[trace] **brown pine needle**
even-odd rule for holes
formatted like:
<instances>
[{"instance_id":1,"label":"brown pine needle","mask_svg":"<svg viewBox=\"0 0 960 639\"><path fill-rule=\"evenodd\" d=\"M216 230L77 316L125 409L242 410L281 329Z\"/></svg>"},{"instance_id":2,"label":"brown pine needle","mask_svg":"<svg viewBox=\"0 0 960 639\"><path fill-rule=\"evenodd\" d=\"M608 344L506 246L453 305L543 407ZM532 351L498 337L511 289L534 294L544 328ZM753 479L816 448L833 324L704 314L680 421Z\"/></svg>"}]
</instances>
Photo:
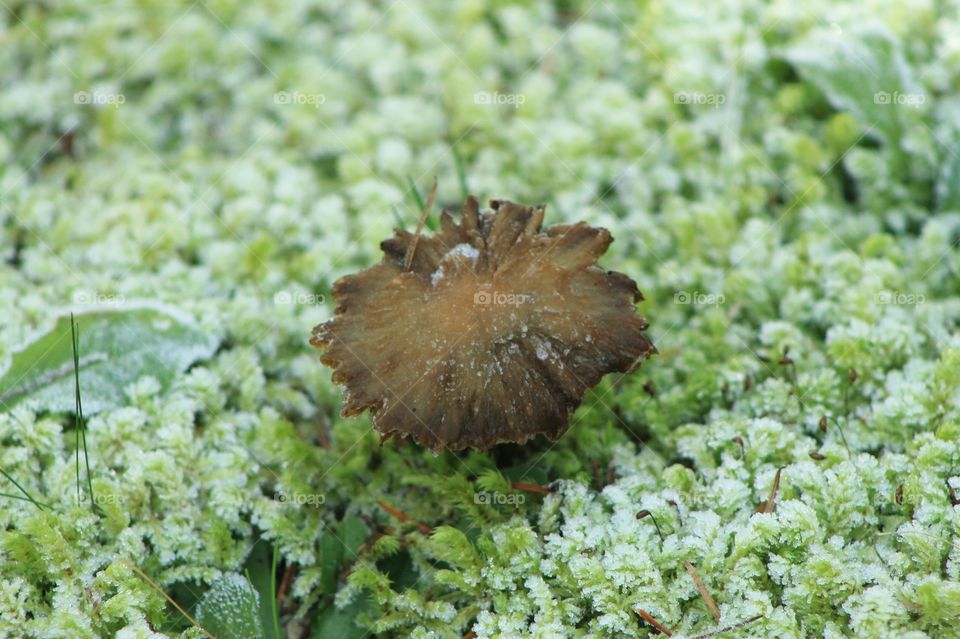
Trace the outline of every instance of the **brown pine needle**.
<instances>
[{"instance_id":1,"label":"brown pine needle","mask_svg":"<svg viewBox=\"0 0 960 639\"><path fill-rule=\"evenodd\" d=\"M672 637L672 632L670 631L656 620L653 616L641 608L635 607L633 610L645 621L661 633L668 637Z\"/></svg>"},{"instance_id":2,"label":"brown pine needle","mask_svg":"<svg viewBox=\"0 0 960 639\"><path fill-rule=\"evenodd\" d=\"M131 561L124 561L133 570L153 588L158 592L186 618L191 623L202 631L205 635L211 639L218 639L202 626L174 600L153 580L143 571Z\"/></svg>"},{"instance_id":3,"label":"brown pine needle","mask_svg":"<svg viewBox=\"0 0 960 639\"><path fill-rule=\"evenodd\" d=\"M391 506L382 500L377 499L378 504L391 515L404 522L413 522L421 533L428 534L433 532L431 528L421 523L414 520L409 516L403 512Z\"/></svg>"},{"instance_id":4,"label":"brown pine needle","mask_svg":"<svg viewBox=\"0 0 960 639\"><path fill-rule=\"evenodd\" d=\"M415 252L419 238L435 199L437 190L437 180L435 176L432 188L420 217L414 238L411 243L405 259L405 270L409 271L412 264Z\"/></svg>"},{"instance_id":5,"label":"brown pine needle","mask_svg":"<svg viewBox=\"0 0 960 639\"><path fill-rule=\"evenodd\" d=\"M282 602L286 595L290 586L294 573L296 569L296 565L291 563L287 565L281 580L280 586L277 593L277 601Z\"/></svg>"},{"instance_id":6,"label":"brown pine needle","mask_svg":"<svg viewBox=\"0 0 960 639\"><path fill-rule=\"evenodd\" d=\"M539 484L520 482L512 482L511 485L513 489L529 492L544 494L553 494L552 490Z\"/></svg>"},{"instance_id":7,"label":"brown pine needle","mask_svg":"<svg viewBox=\"0 0 960 639\"><path fill-rule=\"evenodd\" d=\"M704 639L724 633L750 624L755 622L763 617L763 615L758 615L722 628L694 636L689 639Z\"/></svg>"},{"instance_id":8,"label":"brown pine needle","mask_svg":"<svg viewBox=\"0 0 960 639\"><path fill-rule=\"evenodd\" d=\"M758 512L763 513L770 513L774 512L775 506L775 501L780 484L781 474L783 467L779 467L776 472L772 486L767 500L761 503Z\"/></svg>"},{"instance_id":9,"label":"brown pine needle","mask_svg":"<svg viewBox=\"0 0 960 639\"><path fill-rule=\"evenodd\" d=\"M718 606L699 576L694 566L689 561L685 561L685 568L690 575L694 583L705 603L717 622L720 622L721 615Z\"/></svg>"}]
</instances>

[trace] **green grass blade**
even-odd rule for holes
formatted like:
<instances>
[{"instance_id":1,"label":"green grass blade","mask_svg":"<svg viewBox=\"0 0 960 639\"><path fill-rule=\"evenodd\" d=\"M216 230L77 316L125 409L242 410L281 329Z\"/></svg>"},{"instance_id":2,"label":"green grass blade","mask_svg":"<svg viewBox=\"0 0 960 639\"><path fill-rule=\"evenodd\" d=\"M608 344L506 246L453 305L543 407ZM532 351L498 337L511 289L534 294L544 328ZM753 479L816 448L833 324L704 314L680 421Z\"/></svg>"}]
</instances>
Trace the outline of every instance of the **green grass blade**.
<instances>
[{"instance_id":1,"label":"green grass blade","mask_svg":"<svg viewBox=\"0 0 960 639\"><path fill-rule=\"evenodd\" d=\"M91 512L95 512L94 497L85 432L85 421L83 416L82 403L79 379L79 331L73 313L71 313L71 333L73 349L75 389L75 402L76 406L75 417L75 425L78 437L82 442ZM76 469L78 504L80 499L79 440L76 449Z\"/></svg>"},{"instance_id":2,"label":"green grass blade","mask_svg":"<svg viewBox=\"0 0 960 639\"><path fill-rule=\"evenodd\" d=\"M463 160L455 144L451 148L454 159L456 171L461 191L462 200L466 200L470 193L467 182Z\"/></svg>"},{"instance_id":3,"label":"green grass blade","mask_svg":"<svg viewBox=\"0 0 960 639\"><path fill-rule=\"evenodd\" d=\"M276 637L281 637L280 626L277 605L277 596L276 573L278 550L275 544L273 548L271 564L271 606L274 628Z\"/></svg>"},{"instance_id":4,"label":"green grass blade","mask_svg":"<svg viewBox=\"0 0 960 639\"><path fill-rule=\"evenodd\" d=\"M417 211L422 211L425 207L425 203L421 195L418 190L413 178L408 175L407 178L409 186L409 190L412 194L415 202Z\"/></svg>"},{"instance_id":5,"label":"green grass blade","mask_svg":"<svg viewBox=\"0 0 960 639\"><path fill-rule=\"evenodd\" d=\"M34 504L39 510L44 510L44 504L42 504L32 497L26 489L22 486L8 473L2 469L0 469L0 473L18 488L22 492L25 497L22 497L5 493L0 493L4 496L27 500Z\"/></svg>"}]
</instances>

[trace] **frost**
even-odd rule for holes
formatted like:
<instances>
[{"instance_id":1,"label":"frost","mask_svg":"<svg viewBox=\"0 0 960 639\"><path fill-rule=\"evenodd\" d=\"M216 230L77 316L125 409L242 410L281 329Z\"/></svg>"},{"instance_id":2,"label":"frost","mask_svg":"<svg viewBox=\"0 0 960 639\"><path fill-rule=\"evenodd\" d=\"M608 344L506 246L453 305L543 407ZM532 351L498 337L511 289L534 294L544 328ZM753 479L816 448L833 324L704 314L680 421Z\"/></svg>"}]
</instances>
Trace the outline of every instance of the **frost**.
<instances>
[{"instance_id":1,"label":"frost","mask_svg":"<svg viewBox=\"0 0 960 639\"><path fill-rule=\"evenodd\" d=\"M465 244L459 244L449 251L444 259L456 259L461 258L471 260L476 260L480 254L479 250L472 246L464 243Z\"/></svg>"},{"instance_id":2,"label":"frost","mask_svg":"<svg viewBox=\"0 0 960 639\"><path fill-rule=\"evenodd\" d=\"M646 609L680 638L717 630L683 563L693 563L728 623L763 616L729 637L927 639L956 636L960 602L960 341L958 116L954 90L960 83L960 20L950 3L829 2L660 3L644 14L632 3L527 3L207 3L210 10L162 11L50 2L7 19L0 49L4 117L0 125L0 369L35 381L67 364L16 353L47 336L68 304L81 317L81 378L95 506L77 493L74 420L43 408L73 410L73 381L49 389L42 403L13 405L0 383L0 467L49 509L41 511L5 478L0 513L0 636L203 637L126 563L131 560L203 621L244 620L234 637L257 634L249 609L258 599L243 577L259 543L292 568L282 614L322 637L608 638L657 636L632 609ZM379 443L366 419L338 417L342 396L305 344L309 327L334 315L331 288L339 278L381 259L375 242L399 226L412 231L420 211L410 190L438 176L438 209L462 200L458 161L468 188L484 197L547 203L548 224L590 222L616 236L602 264L637 279L659 354L642 370L604 382L575 414L563 438L485 453L424 455L408 442ZM150 341L152 356L112 323L120 364L106 370L83 314L118 313L135 302L172 310L170 321L130 323L151 339L189 324L197 339ZM477 248L460 243L429 278L439 288L474 263ZM478 477L486 477L518 504L477 503ZM72 96L81 91L124 94L122 106L79 104ZM278 92L324 95L323 104L280 103ZM534 346L538 362L559 358L552 339ZM574 334L595 345L604 327L580 324ZM435 341L436 367L444 366L455 340ZM757 512L783 468L772 512ZM511 481L548 487L550 495L511 489ZM412 408L418 388L394 388ZM384 510L378 499L411 518L405 522ZM723 305L693 303L722 293ZM534 322L515 331L529 340Z\"/></svg>"},{"instance_id":3,"label":"frost","mask_svg":"<svg viewBox=\"0 0 960 639\"><path fill-rule=\"evenodd\" d=\"M241 575L230 573L224 575L215 581L197 605L197 620L208 630L217 635L233 637L237 639L259 639L262 635L258 616L259 596L250 583Z\"/></svg>"}]
</instances>

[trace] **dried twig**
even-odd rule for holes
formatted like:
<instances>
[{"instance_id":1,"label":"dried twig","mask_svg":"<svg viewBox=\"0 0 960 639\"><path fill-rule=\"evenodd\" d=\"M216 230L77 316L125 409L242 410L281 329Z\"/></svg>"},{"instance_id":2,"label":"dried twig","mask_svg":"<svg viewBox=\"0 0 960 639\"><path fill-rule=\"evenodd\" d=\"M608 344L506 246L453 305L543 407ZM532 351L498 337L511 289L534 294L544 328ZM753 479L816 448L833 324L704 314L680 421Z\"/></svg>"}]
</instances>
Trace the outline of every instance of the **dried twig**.
<instances>
[{"instance_id":1,"label":"dried twig","mask_svg":"<svg viewBox=\"0 0 960 639\"><path fill-rule=\"evenodd\" d=\"M775 501L778 491L783 467L779 467L776 472L772 486L767 500L761 503L758 512L763 513L770 513L774 512L775 506Z\"/></svg>"},{"instance_id":2,"label":"dried twig","mask_svg":"<svg viewBox=\"0 0 960 639\"><path fill-rule=\"evenodd\" d=\"M291 563L286 566L283 574L278 592L276 597L278 601L282 602L288 591L294 574L296 570L296 564Z\"/></svg>"},{"instance_id":3,"label":"dried twig","mask_svg":"<svg viewBox=\"0 0 960 639\"><path fill-rule=\"evenodd\" d=\"M654 617L644 610L636 606L633 610L646 622L652 626L660 632L668 637L672 637L672 632L657 621Z\"/></svg>"},{"instance_id":4,"label":"dried twig","mask_svg":"<svg viewBox=\"0 0 960 639\"><path fill-rule=\"evenodd\" d=\"M130 561L125 561L126 564L152 587L158 592L186 618L191 623L202 631L205 635L211 639L218 639L207 630L194 618L188 613L174 600L153 580L143 571L137 565Z\"/></svg>"},{"instance_id":5,"label":"dried twig","mask_svg":"<svg viewBox=\"0 0 960 639\"><path fill-rule=\"evenodd\" d=\"M431 528L422 523L416 521L403 512L391 506L382 500L377 499L378 504L387 512L401 521L414 523L420 532L425 534L429 534L433 532Z\"/></svg>"},{"instance_id":6,"label":"dried twig","mask_svg":"<svg viewBox=\"0 0 960 639\"><path fill-rule=\"evenodd\" d=\"M720 611L715 601L699 576L695 568L689 561L684 561L685 567L693 581L704 601L714 618L719 622L721 617Z\"/></svg>"},{"instance_id":7,"label":"dried twig","mask_svg":"<svg viewBox=\"0 0 960 639\"><path fill-rule=\"evenodd\" d=\"M554 491L538 484L522 482L511 482L512 489L542 494L552 494Z\"/></svg>"}]
</instances>

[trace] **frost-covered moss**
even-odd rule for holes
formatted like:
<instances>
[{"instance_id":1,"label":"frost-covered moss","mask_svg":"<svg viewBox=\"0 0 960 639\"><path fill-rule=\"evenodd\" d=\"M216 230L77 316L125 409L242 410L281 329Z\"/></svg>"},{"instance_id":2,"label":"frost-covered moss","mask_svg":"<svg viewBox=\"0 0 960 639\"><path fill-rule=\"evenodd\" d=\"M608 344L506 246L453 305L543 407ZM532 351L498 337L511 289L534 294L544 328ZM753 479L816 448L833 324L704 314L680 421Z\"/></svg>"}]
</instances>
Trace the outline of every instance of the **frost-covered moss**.
<instances>
[{"instance_id":1,"label":"frost-covered moss","mask_svg":"<svg viewBox=\"0 0 960 639\"><path fill-rule=\"evenodd\" d=\"M18 408L0 413L0 467L44 506L32 504L6 479L0 504L0 637L203 636L134 570L141 570L190 611L220 575L259 574L252 559L277 550L281 622L317 637L598 637L655 636L636 608L685 637L761 617L723 636L940 638L960 636L960 160L958 6L924 0L889 2L495 2L487 0L367 2L9 2L0 15L0 265L0 367L64 311L89 309L89 303L163 302L193 317L222 347L163 391L151 377L129 381L127 406L91 417L87 434L95 507L77 500L74 421ZM378 243L399 223L412 229L419 211L410 182L422 191L438 175L440 204L455 206L463 197L458 161L471 193L547 204L548 223L583 219L610 229L616 239L604 263L639 280L658 355L633 376L608 378L588 397L562 441L437 457L402 442L380 447L366 418L338 418L339 394L306 341L310 328L330 316L330 283L378 258ZM691 562L720 607L717 624L683 565ZM780 470L773 506L760 509Z\"/></svg>"}]
</instances>

